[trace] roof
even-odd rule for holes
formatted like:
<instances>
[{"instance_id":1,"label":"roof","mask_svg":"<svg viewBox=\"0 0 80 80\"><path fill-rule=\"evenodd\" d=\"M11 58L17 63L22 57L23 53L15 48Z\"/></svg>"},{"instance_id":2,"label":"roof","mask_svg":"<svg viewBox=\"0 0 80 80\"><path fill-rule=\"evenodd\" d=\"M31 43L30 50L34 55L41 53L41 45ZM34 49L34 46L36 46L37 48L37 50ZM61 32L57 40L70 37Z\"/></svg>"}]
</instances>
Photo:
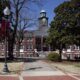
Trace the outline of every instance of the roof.
<instances>
[{"instance_id":1,"label":"roof","mask_svg":"<svg viewBox=\"0 0 80 80\"><path fill-rule=\"evenodd\" d=\"M42 13L43 12L47 12L44 10L39 11Z\"/></svg>"},{"instance_id":2,"label":"roof","mask_svg":"<svg viewBox=\"0 0 80 80\"><path fill-rule=\"evenodd\" d=\"M44 26L40 28L39 29L34 31L33 34L36 36L48 36L48 33L49 27L45 26L44 28Z\"/></svg>"}]
</instances>

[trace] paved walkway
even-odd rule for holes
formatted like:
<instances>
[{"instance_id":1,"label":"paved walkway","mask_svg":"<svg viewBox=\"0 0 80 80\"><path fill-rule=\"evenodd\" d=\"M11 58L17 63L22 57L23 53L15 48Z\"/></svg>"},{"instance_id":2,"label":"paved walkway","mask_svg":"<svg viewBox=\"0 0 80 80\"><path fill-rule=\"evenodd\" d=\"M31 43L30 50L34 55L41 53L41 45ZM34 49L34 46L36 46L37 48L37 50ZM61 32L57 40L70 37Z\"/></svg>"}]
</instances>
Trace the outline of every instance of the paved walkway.
<instances>
[{"instance_id":1,"label":"paved walkway","mask_svg":"<svg viewBox=\"0 0 80 80\"><path fill-rule=\"evenodd\" d=\"M80 80L79 77L77 77L71 74L67 73L67 74L60 70L55 67L53 67L47 63L43 61L39 60L37 60L37 61L25 63L24 67L23 71L24 70L21 74L21 77L22 75L24 80L25 80L29 79L27 80L46 80L44 79L49 80Z\"/></svg>"},{"instance_id":2,"label":"paved walkway","mask_svg":"<svg viewBox=\"0 0 80 80\"><path fill-rule=\"evenodd\" d=\"M47 76L60 75L66 75L61 71L56 69L54 66L53 70L48 63L47 65L47 63L40 60L36 60L38 61L25 63L24 70L21 74L23 76Z\"/></svg>"},{"instance_id":3,"label":"paved walkway","mask_svg":"<svg viewBox=\"0 0 80 80\"><path fill-rule=\"evenodd\" d=\"M80 76L74 75L68 73L64 73L64 72L60 70L55 67L53 67L47 63L43 61L39 60L37 60L33 62L28 62L24 63L23 71L22 71L20 75L13 75L9 76L11 75L5 76L0 76L0 80L80 80Z\"/></svg>"}]
</instances>

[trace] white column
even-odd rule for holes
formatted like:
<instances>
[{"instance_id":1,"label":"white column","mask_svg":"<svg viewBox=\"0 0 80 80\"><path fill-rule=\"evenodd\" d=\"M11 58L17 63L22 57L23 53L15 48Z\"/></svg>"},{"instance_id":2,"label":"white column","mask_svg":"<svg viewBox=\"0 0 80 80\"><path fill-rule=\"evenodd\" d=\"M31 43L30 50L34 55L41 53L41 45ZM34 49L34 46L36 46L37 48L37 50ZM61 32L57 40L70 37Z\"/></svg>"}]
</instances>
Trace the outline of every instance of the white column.
<instances>
[{"instance_id":1,"label":"white column","mask_svg":"<svg viewBox=\"0 0 80 80\"><path fill-rule=\"evenodd\" d=\"M43 51L43 35L41 38L41 51Z\"/></svg>"},{"instance_id":2,"label":"white column","mask_svg":"<svg viewBox=\"0 0 80 80\"><path fill-rule=\"evenodd\" d=\"M51 47L49 43L49 51L51 51Z\"/></svg>"}]
</instances>

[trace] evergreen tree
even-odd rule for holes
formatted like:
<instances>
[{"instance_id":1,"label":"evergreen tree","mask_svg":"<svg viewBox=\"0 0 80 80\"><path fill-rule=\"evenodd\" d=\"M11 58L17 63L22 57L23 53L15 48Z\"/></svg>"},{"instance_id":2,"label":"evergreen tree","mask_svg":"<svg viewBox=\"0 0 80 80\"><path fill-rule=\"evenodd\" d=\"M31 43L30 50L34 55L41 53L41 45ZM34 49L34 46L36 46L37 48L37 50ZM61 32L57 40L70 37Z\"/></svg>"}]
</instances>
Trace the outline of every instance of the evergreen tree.
<instances>
[{"instance_id":1,"label":"evergreen tree","mask_svg":"<svg viewBox=\"0 0 80 80\"><path fill-rule=\"evenodd\" d=\"M66 1L59 5L59 6L55 8L54 13L55 11L55 16L53 21L51 22L50 26L51 26L49 30L49 35L48 39L51 44L52 42L54 46L54 43L56 45L55 48L58 49L59 49L60 56L60 60L61 60L61 56L62 50L65 46L67 44L68 45L75 44L80 45L80 0L68 0L70 1Z\"/></svg>"}]
</instances>

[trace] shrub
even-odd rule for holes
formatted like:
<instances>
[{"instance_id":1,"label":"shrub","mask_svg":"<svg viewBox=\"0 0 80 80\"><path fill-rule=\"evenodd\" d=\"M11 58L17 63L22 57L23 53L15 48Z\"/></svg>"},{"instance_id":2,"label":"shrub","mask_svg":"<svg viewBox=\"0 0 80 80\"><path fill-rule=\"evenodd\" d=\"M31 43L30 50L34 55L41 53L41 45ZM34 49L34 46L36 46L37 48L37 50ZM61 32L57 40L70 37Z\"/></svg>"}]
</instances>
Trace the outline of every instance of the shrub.
<instances>
[{"instance_id":1,"label":"shrub","mask_svg":"<svg viewBox=\"0 0 80 80\"><path fill-rule=\"evenodd\" d=\"M59 57L60 57L58 53L49 53L47 57L48 60L55 61L59 61Z\"/></svg>"}]
</instances>

